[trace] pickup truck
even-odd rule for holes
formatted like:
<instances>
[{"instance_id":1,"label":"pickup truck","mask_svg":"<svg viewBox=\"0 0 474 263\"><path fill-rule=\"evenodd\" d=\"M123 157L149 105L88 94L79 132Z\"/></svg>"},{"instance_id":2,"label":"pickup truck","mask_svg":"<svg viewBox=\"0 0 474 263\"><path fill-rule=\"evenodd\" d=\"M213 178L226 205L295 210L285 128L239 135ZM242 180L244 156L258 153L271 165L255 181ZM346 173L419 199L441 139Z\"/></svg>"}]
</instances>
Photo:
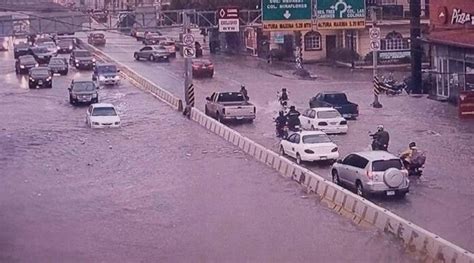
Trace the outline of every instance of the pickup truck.
<instances>
[{"instance_id":1,"label":"pickup truck","mask_svg":"<svg viewBox=\"0 0 474 263\"><path fill-rule=\"evenodd\" d=\"M205 114L214 118L221 122L227 120L245 120L251 122L255 119L256 115L256 107L252 104L247 101L244 96L241 92L214 92L211 96L206 98L207 102L205 106Z\"/></svg>"},{"instance_id":2,"label":"pickup truck","mask_svg":"<svg viewBox=\"0 0 474 263\"><path fill-rule=\"evenodd\" d=\"M335 108L344 118L349 119L355 119L359 116L359 112L358 105L349 101L348 100L346 94L341 92L320 92L315 97L311 98L309 102L310 108L329 107Z\"/></svg>"}]
</instances>

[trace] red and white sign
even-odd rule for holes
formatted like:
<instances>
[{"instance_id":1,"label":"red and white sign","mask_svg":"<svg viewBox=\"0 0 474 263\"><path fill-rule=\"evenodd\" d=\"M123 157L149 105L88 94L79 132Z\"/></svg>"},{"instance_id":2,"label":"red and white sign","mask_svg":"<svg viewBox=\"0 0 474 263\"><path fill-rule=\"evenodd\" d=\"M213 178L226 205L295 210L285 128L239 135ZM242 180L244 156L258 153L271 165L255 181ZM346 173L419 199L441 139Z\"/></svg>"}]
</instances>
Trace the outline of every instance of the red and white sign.
<instances>
[{"instance_id":1,"label":"red and white sign","mask_svg":"<svg viewBox=\"0 0 474 263\"><path fill-rule=\"evenodd\" d=\"M226 7L222 8L219 8L217 12L218 17L219 31L220 32L239 32L240 30L239 9L234 7Z\"/></svg>"}]
</instances>

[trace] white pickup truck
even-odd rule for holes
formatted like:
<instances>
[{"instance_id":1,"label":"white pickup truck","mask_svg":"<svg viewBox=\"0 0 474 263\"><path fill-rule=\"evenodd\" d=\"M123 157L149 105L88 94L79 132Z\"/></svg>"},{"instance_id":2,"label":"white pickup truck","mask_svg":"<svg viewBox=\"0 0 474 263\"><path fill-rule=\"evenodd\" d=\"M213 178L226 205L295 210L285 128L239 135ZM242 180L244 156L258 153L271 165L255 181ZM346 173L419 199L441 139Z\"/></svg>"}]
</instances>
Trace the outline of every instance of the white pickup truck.
<instances>
[{"instance_id":1,"label":"white pickup truck","mask_svg":"<svg viewBox=\"0 0 474 263\"><path fill-rule=\"evenodd\" d=\"M242 93L238 92L216 92L212 94L212 96L206 98L207 102L205 106L205 111L206 115L213 117L220 121L231 120L245 120L251 122L255 119L256 115L256 107L252 104L248 102L245 98Z\"/></svg>"}]
</instances>

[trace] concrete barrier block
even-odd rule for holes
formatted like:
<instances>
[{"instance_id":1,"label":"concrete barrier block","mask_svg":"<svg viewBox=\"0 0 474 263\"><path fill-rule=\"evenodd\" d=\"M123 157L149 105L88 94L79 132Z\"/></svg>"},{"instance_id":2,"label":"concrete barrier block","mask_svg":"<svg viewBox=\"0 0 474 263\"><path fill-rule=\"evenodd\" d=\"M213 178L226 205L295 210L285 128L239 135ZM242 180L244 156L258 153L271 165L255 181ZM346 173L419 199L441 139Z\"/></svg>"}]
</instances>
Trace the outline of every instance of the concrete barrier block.
<instances>
[{"instance_id":1,"label":"concrete barrier block","mask_svg":"<svg viewBox=\"0 0 474 263\"><path fill-rule=\"evenodd\" d=\"M272 151L271 150L267 150L267 157L265 161L265 162L268 166L273 167L273 166L275 159L279 158L279 156Z\"/></svg>"},{"instance_id":2,"label":"concrete barrier block","mask_svg":"<svg viewBox=\"0 0 474 263\"><path fill-rule=\"evenodd\" d=\"M341 189L333 188L336 189L336 194L334 200L334 204L342 208L344 205L346 201L347 197L347 193L344 193L346 192L339 190Z\"/></svg>"},{"instance_id":3,"label":"concrete barrier block","mask_svg":"<svg viewBox=\"0 0 474 263\"><path fill-rule=\"evenodd\" d=\"M291 167L291 169L288 169L286 176L289 177L290 177L295 181L299 183L300 183L301 179L305 180L303 179L304 175L303 175L304 173L300 167L294 164L292 164Z\"/></svg>"},{"instance_id":4,"label":"concrete barrier block","mask_svg":"<svg viewBox=\"0 0 474 263\"><path fill-rule=\"evenodd\" d=\"M281 161L280 163L278 172L284 176L286 175L286 171L287 171L289 165L290 165L288 161L284 159L280 159Z\"/></svg>"},{"instance_id":5,"label":"concrete barrier block","mask_svg":"<svg viewBox=\"0 0 474 263\"><path fill-rule=\"evenodd\" d=\"M254 156L255 156L256 147L255 142L254 144L251 140L250 142L249 140L250 146L248 153L249 155Z\"/></svg>"},{"instance_id":6,"label":"concrete barrier block","mask_svg":"<svg viewBox=\"0 0 474 263\"><path fill-rule=\"evenodd\" d=\"M353 214L355 213L355 206L357 202L357 200L354 196L350 194L346 194L345 201L343 207L344 210Z\"/></svg>"},{"instance_id":7,"label":"concrete barrier block","mask_svg":"<svg viewBox=\"0 0 474 263\"><path fill-rule=\"evenodd\" d=\"M233 132L233 138L232 142L235 146L239 146L240 145L241 137L240 135L235 132Z\"/></svg>"},{"instance_id":8,"label":"concrete barrier block","mask_svg":"<svg viewBox=\"0 0 474 263\"><path fill-rule=\"evenodd\" d=\"M317 190L319 186L319 182L320 180L312 174L311 173L308 177L308 192L311 192L316 193Z\"/></svg>"},{"instance_id":9,"label":"concrete barrier block","mask_svg":"<svg viewBox=\"0 0 474 263\"><path fill-rule=\"evenodd\" d=\"M325 192L324 198L332 203L334 203L334 201L336 197L337 191L334 186L328 183L327 184L327 190Z\"/></svg>"},{"instance_id":10,"label":"concrete barrier block","mask_svg":"<svg viewBox=\"0 0 474 263\"><path fill-rule=\"evenodd\" d=\"M266 163L266 161L268 157L268 150L266 148L262 147L261 146L261 151L259 159L260 162L265 163Z\"/></svg>"},{"instance_id":11,"label":"concrete barrier block","mask_svg":"<svg viewBox=\"0 0 474 263\"><path fill-rule=\"evenodd\" d=\"M367 201L364 201L359 199L355 204L354 209L354 213L356 217L358 217L361 221L365 216L366 212L368 208L366 204Z\"/></svg>"},{"instance_id":12,"label":"concrete barrier block","mask_svg":"<svg viewBox=\"0 0 474 263\"><path fill-rule=\"evenodd\" d=\"M367 209L364 217L362 218L363 220L364 221L371 225L374 225L376 221L378 216L379 216L379 212L378 209L374 209L372 206L367 203Z\"/></svg>"},{"instance_id":13,"label":"concrete barrier block","mask_svg":"<svg viewBox=\"0 0 474 263\"><path fill-rule=\"evenodd\" d=\"M226 127L225 126L224 135L224 139L227 141L232 143L232 137L231 139L232 130L230 128Z\"/></svg>"},{"instance_id":14,"label":"concrete barrier block","mask_svg":"<svg viewBox=\"0 0 474 263\"><path fill-rule=\"evenodd\" d=\"M326 180L323 180L319 182L318 189L317 187L316 193L319 197L324 198L326 194L328 188L328 184Z\"/></svg>"},{"instance_id":15,"label":"concrete barrier block","mask_svg":"<svg viewBox=\"0 0 474 263\"><path fill-rule=\"evenodd\" d=\"M255 151L253 157L254 157L258 160L260 161L260 157L262 153L263 150L261 149L263 148L257 145L255 149Z\"/></svg>"},{"instance_id":16,"label":"concrete barrier block","mask_svg":"<svg viewBox=\"0 0 474 263\"><path fill-rule=\"evenodd\" d=\"M240 140L239 138L239 142L238 147L243 150L244 150L245 140L245 138L244 137L240 137L239 135Z\"/></svg>"}]
</instances>

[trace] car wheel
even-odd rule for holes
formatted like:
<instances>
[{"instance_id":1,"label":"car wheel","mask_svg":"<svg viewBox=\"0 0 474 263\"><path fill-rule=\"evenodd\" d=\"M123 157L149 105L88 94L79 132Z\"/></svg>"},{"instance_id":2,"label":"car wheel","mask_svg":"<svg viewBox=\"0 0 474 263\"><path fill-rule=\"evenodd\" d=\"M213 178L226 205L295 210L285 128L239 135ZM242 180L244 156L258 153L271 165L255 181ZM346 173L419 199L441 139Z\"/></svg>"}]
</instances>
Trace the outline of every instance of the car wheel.
<instances>
[{"instance_id":1,"label":"car wheel","mask_svg":"<svg viewBox=\"0 0 474 263\"><path fill-rule=\"evenodd\" d=\"M297 153L296 156L296 163L299 165L301 165L303 161L302 162L301 157L299 153Z\"/></svg>"},{"instance_id":2,"label":"car wheel","mask_svg":"<svg viewBox=\"0 0 474 263\"><path fill-rule=\"evenodd\" d=\"M311 125L311 130L313 130L314 132L315 128L314 125Z\"/></svg>"},{"instance_id":3,"label":"car wheel","mask_svg":"<svg viewBox=\"0 0 474 263\"><path fill-rule=\"evenodd\" d=\"M279 152L282 157L283 155L284 157L285 153L283 146L280 146L280 151Z\"/></svg>"},{"instance_id":4,"label":"car wheel","mask_svg":"<svg viewBox=\"0 0 474 263\"><path fill-rule=\"evenodd\" d=\"M134 56L135 60L137 60L138 62L139 58L138 54L136 54L135 52Z\"/></svg>"},{"instance_id":5,"label":"car wheel","mask_svg":"<svg viewBox=\"0 0 474 263\"><path fill-rule=\"evenodd\" d=\"M33 89L37 87L34 85L29 84L29 89Z\"/></svg>"},{"instance_id":6,"label":"car wheel","mask_svg":"<svg viewBox=\"0 0 474 263\"><path fill-rule=\"evenodd\" d=\"M338 184L336 185L341 185L341 184L337 170L333 170L332 173L332 179L333 183Z\"/></svg>"},{"instance_id":7,"label":"car wheel","mask_svg":"<svg viewBox=\"0 0 474 263\"><path fill-rule=\"evenodd\" d=\"M75 104L74 101L70 95L69 100L70 104L73 105Z\"/></svg>"},{"instance_id":8,"label":"car wheel","mask_svg":"<svg viewBox=\"0 0 474 263\"><path fill-rule=\"evenodd\" d=\"M150 55L149 58L150 61L155 61L155 59L154 55Z\"/></svg>"},{"instance_id":9,"label":"car wheel","mask_svg":"<svg viewBox=\"0 0 474 263\"><path fill-rule=\"evenodd\" d=\"M363 188L362 183L359 181L357 181L356 184L356 191L357 195L362 196L360 197L365 197L364 189Z\"/></svg>"}]
</instances>

